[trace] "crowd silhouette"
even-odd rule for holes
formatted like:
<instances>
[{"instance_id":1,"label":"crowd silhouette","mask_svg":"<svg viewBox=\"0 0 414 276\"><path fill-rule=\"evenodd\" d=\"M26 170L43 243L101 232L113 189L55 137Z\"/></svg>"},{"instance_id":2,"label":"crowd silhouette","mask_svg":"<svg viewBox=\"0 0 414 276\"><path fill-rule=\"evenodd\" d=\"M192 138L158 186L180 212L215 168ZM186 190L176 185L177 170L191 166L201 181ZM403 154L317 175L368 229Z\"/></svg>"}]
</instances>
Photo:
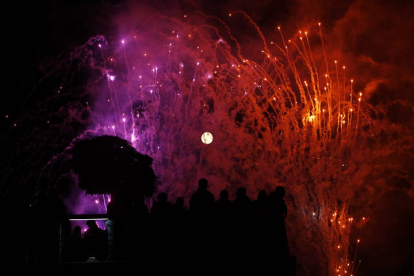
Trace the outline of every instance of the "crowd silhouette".
<instances>
[{"instance_id":1,"label":"crowd silhouette","mask_svg":"<svg viewBox=\"0 0 414 276\"><path fill-rule=\"evenodd\" d=\"M259 192L256 199L252 200L247 196L245 187L238 188L234 201L229 200L229 192L225 189L221 191L217 200L208 188L208 181L204 179L199 179L198 188L190 198L188 210L184 205L184 198L178 197L174 203L169 202L167 193L158 193L152 204L150 210L144 202L144 197L136 197L134 201L127 203L115 200L108 204L106 226L105 230L100 229L95 220L88 220L83 227L88 227L82 231L81 226L75 226L70 233L63 236L62 262L111 261L164 260L190 260L194 262L212 260L216 262L237 263L248 261L287 259L289 255L287 237L284 223L287 213L287 208L284 201L285 189L280 186L268 194L263 190ZM30 251L37 256L35 262L49 261L44 241L34 236ZM40 204L33 209L40 215L49 206ZM49 234L38 231L40 235L50 242ZM52 223L45 218L41 221L50 227ZM60 222L64 221L63 210L60 214ZM68 226L63 230L67 233ZM36 219L43 218L39 215Z\"/></svg>"},{"instance_id":2,"label":"crowd silhouette","mask_svg":"<svg viewBox=\"0 0 414 276\"><path fill-rule=\"evenodd\" d=\"M189 200L188 210L184 205L184 198L177 197L175 203L170 202L166 193L160 192L154 197L158 184L158 178L152 168L153 159L149 156L140 154L129 142L115 136L104 135L76 141L70 151L72 157L70 166L78 176L79 188L90 194L111 194L111 201L107 207L106 234L107 238L106 243L107 253L106 257L100 256L99 246L95 246L96 252L89 253L85 257L108 261L112 263L123 261L139 261L144 262L152 260L180 263L199 263L203 266L207 263L234 263L234 267L247 262L264 261L274 264L276 260L287 260L289 255L284 221L287 213L287 209L283 199L284 189L280 187L268 194L264 191L260 191L256 199L251 201L244 187L238 189L234 200L230 201L229 191L221 190L218 200L209 190L207 179L200 179L196 190ZM63 256L71 248L77 247L66 244L63 251ZM154 198L149 207L145 203L145 198Z\"/></svg>"},{"instance_id":3,"label":"crowd silhouette","mask_svg":"<svg viewBox=\"0 0 414 276\"><path fill-rule=\"evenodd\" d=\"M91 220L86 222L88 228L82 236L80 227L75 227L65 247L66 258L70 261L84 261L92 256L101 261L130 260L152 257L162 259L190 259L197 255L197 259L210 259L239 262L244 260L278 258L283 258L289 256L286 231L284 221L287 214L287 209L283 198L285 194L284 188L280 186L268 195L264 190L259 192L256 200L252 200L247 196L245 188L239 188L234 201L229 201L229 192L225 189L221 191L218 200L208 189L208 181L200 178L198 188L190 198L188 211L184 206L184 199L179 196L174 204L168 201L168 195L162 192L157 195L150 209L144 204L144 199L135 201L129 207L113 200L108 206L108 219L106 223L106 231L99 229L95 221Z\"/></svg>"}]
</instances>

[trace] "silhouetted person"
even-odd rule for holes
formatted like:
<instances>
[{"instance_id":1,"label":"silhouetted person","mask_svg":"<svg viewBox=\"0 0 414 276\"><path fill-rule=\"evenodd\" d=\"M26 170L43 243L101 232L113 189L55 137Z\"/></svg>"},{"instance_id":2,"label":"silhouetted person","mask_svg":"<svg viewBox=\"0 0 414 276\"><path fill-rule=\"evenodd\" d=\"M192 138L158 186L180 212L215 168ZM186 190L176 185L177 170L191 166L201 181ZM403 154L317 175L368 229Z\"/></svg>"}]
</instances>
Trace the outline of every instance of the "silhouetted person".
<instances>
[{"instance_id":1,"label":"silhouetted person","mask_svg":"<svg viewBox=\"0 0 414 276\"><path fill-rule=\"evenodd\" d=\"M227 198L229 198L229 194L227 190L225 189L224 189L220 192L220 196L219 198L215 203L215 210L216 216L221 217L219 218L224 218L229 216L231 212L231 205L232 207L231 201Z\"/></svg>"},{"instance_id":2,"label":"silhouetted person","mask_svg":"<svg viewBox=\"0 0 414 276\"><path fill-rule=\"evenodd\" d=\"M269 199L266 193L267 192L263 190L259 191L259 192L256 200L252 202L252 211L256 219L256 221L261 220L261 221L267 219L268 215L269 217L270 212L269 207L270 209Z\"/></svg>"},{"instance_id":3,"label":"silhouetted person","mask_svg":"<svg viewBox=\"0 0 414 276\"><path fill-rule=\"evenodd\" d=\"M279 186L275 189L276 190L269 195L269 199L272 211L274 215L280 218L285 218L287 214L287 208L284 199L283 199L285 195L285 190L282 186Z\"/></svg>"},{"instance_id":4,"label":"silhouetted person","mask_svg":"<svg viewBox=\"0 0 414 276\"><path fill-rule=\"evenodd\" d=\"M250 198L247 196L245 188L242 187L237 190L237 194L236 199L232 202L233 216L234 216L233 231L234 235L232 236L233 240L234 256L238 259L240 259L247 255L251 254L251 249L252 248L248 247L252 245L252 238L251 232L253 227L252 222L252 207Z\"/></svg>"},{"instance_id":5,"label":"silhouetted person","mask_svg":"<svg viewBox=\"0 0 414 276\"><path fill-rule=\"evenodd\" d=\"M229 194L227 190L223 189L220 193L219 199L215 202L214 211L215 218L214 223L214 228L213 235L216 252L214 253L218 261L228 262L229 254L231 250L231 243L228 238L233 236L233 232L230 228L234 222L234 219L232 213L232 204L229 199Z\"/></svg>"},{"instance_id":6,"label":"silhouetted person","mask_svg":"<svg viewBox=\"0 0 414 276\"><path fill-rule=\"evenodd\" d=\"M111 261L123 259L127 256L127 250L130 246L131 233L132 231L130 224L131 207L130 202L121 200L117 197L111 197L111 202L107 206L107 211L108 219L105 223L108 234L108 260Z\"/></svg>"},{"instance_id":7,"label":"silhouetted person","mask_svg":"<svg viewBox=\"0 0 414 276\"><path fill-rule=\"evenodd\" d=\"M93 241L102 240L102 237L104 237L105 233L102 229L99 228L95 220L88 220L86 223L88 227L88 228L84 234L84 239L87 241Z\"/></svg>"},{"instance_id":8,"label":"silhouetted person","mask_svg":"<svg viewBox=\"0 0 414 276\"><path fill-rule=\"evenodd\" d=\"M80 226L75 226L71 235L70 235L64 248L64 254L65 258L64 261L85 261L82 250L83 250L83 246L82 231Z\"/></svg>"},{"instance_id":9,"label":"silhouetted person","mask_svg":"<svg viewBox=\"0 0 414 276\"><path fill-rule=\"evenodd\" d=\"M159 217L163 217L168 218L171 214L172 210L172 206L170 202L167 201L168 197L169 196L165 193L159 193L157 196L157 201L155 201L152 208L151 209L151 215L153 215Z\"/></svg>"},{"instance_id":10,"label":"silhouetted person","mask_svg":"<svg viewBox=\"0 0 414 276\"><path fill-rule=\"evenodd\" d=\"M214 239L211 234L213 229L213 224L212 215L214 204L215 203L213 194L207 189L208 183L207 179L203 178L199 180L198 185L199 186L197 190L192 196L190 200L190 213L192 221L192 229L189 230L192 235L190 246L191 244L190 253L193 256L197 256L201 260L207 258L209 253L213 248L213 244L212 242Z\"/></svg>"},{"instance_id":11,"label":"silhouetted person","mask_svg":"<svg viewBox=\"0 0 414 276\"><path fill-rule=\"evenodd\" d=\"M173 255L177 258L183 258L187 248L188 242L188 227L189 219L188 212L184 206L184 197L176 197L176 203L172 207L172 217L171 226L172 240L171 245L174 250Z\"/></svg>"},{"instance_id":12,"label":"silhouetted person","mask_svg":"<svg viewBox=\"0 0 414 276\"><path fill-rule=\"evenodd\" d=\"M150 221L148 208L144 201L144 197L142 195L138 195L133 202L131 217L132 236L131 245L134 247L131 253L135 259L141 259L147 255L150 242L149 236L151 230L149 226L149 221Z\"/></svg>"},{"instance_id":13,"label":"silhouetted person","mask_svg":"<svg viewBox=\"0 0 414 276\"><path fill-rule=\"evenodd\" d=\"M269 203L266 191L262 190L258 192L257 200L252 202L252 210L253 214L252 221L252 236L255 237L252 242L253 242L253 247L254 255L258 261L260 259L262 260L266 258L268 246L268 241L269 237L274 235L271 230L270 223Z\"/></svg>"},{"instance_id":14,"label":"silhouetted person","mask_svg":"<svg viewBox=\"0 0 414 276\"><path fill-rule=\"evenodd\" d=\"M170 231L172 219L172 206L170 202L168 202L168 195L162 192L157 195L157 201L154 201L153 205L150 212L152 228L153 246L154 253L161 258L165 258L171 253L168 251L172 250L171 246L173 233Z\"/></svg>"},{"instance_id":15,"label":"silhouetted person","mask_svg":"<svg viewBox=\"0 0 414 276\"><path fill-rule=\"evenodd\" d=\"M288 256L289 254L285 225L284 221L287 215L287 207L283 198L284 198L285 194L285 190L282 186L278 186L269 196L270 212L271 212L270 217L272 221L271 226L274 230L274 237L271 237L271 243L275 247L275 251L277 255L282 256Z\"/></svg>"},{"instance_id":16,"label":"silhouetted person","mask_svg":"<svg viewBox=\"0 0 414 276\"><path fill-rule=\"evenodd\" d=\"M106 235L105 231L99 228L95 220L88 220L86 223L88 227L84 234L84 243L86 252L88 255L88 257L96 257L100 259L104 258L106 246Z\"/></svg>"},{"instance_id":17,"label":"silhouetted person","mask_svg":"<svg viewBox=\"0 0 414 276\"><path fill-rule=\"evenodd\" d=\"M190 212L199 216L204 216L210 213L212 210L214 203L214 195L207 189L208 183L207 179L203 178L199 180L199 187L197 191L193 194L190 200Z\"/></svg>"},{"instance_id":18,"label":"silhouetted person","mask_svg":"<svg viewBox=\"0 0 414 276\"><path fill-rule=\"evenodd\" d=\"M75 226L72 234L71 237L72 240L82 240L82 238L81 227L79 226Z\"/></svg>"},{"instance_id":19,"label":"silhouetted person","mask_svg":"<svg viewBox=\"0 0 414 276\"><path fill-rule=\"evenodd\" d=\"M135 217L139 217L140 220L147 217L149 214L148 206L145 204L143 196L139 196L134 199L133 204L131 208L134 219Z\"/></svg>"},{"instance_id":20,"label":"silhouetted person","mask_svg":"<svg viewBox=\"0 0 414 276\"><path fill-rule=\"evenodd\" d=\"M176 198L176 202L172 207L173 215L175 219L177 219L181 220L187 217L187 212L188 212L184 206L184 198L182 197L178 197Z\"/></svg>"},{"instance_id":21,"label":"silhouetted person","mask_svg":"<svg viewBox=\"0 0 414 276\"><path fill-rule=\"evenodd\" d=\"M267 196L266 191L262 190L258 192L257 200L253 202L253 209L256 215L262 215L268 208L268 200Z\"/></svg>"},{"instance_id":22,"label":"silhouetted person","mask_svg":"<svg viewBox=\"0 0 414 276\"><path fill-rule=\"evenodd\" d=\"M251 201L249 197L248 197L246 193L246 189L241 187L241 188L238 189L236 199L232 202L233 208L234 211L236 216L243 216L251 212Z\"/></svg>"}]
</instances>

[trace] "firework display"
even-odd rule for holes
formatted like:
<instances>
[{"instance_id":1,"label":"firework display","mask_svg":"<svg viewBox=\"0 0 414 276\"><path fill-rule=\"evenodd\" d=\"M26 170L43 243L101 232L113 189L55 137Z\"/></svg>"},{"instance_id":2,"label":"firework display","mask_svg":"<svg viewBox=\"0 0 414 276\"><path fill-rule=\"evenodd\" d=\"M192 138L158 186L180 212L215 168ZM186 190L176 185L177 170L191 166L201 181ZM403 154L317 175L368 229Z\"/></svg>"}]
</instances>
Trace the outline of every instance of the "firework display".
<instances>
[{"instance_id":1,"label":"firework display","mask_svg":"<svg viewBox=\"0 0 414 276\"><path fill-rule=\"evenodd\" d=\"M287 226L291 253L299 257L303 271L321 271L330 275L354 275L358 268L357 250L361 240L351 238L352 227L360 228L370 218L354 215L350 210L355 193L368 179L376 176L376 166L384 155L378 143L380 136L399 132L381 119L386 111L365 101L365 84L347 74L347 61L334 59L329 53L335 51L325 46L322 23L315 25L287 37L283 31L283 26L277 27L276 41L268 41L253 20L244 12L236 11L229 14L231 18L238 17L248 21L261 39L262 48L253 54L241 45L223 20L198 13L187 14L180 18L160 16L142 26L132 27L121 36L109 37L101 35L92 37L46 75L39 84L56 91L44 103L47 111L42 115L47 126L55 129L55 137L51 139L60 153L39 165L41 174L37 181L36 190L45 190L62 182L62 175L55 174L66 170L63 160L70 160L67 151L76 140L104 135L116 136L128 140L137 151L154 159L153 168L160 181L158 191L167 192L171 198L184 197L187 201L195 190L199 178L209 179L211 193L218 195L222 189L228 189L232 196L239 187L245 187L250 197L255 197L260 190L273 191L279 185L286 187L288 210ZM72 191L66 203L73 212L105 213L111 195L87 195ZM75 174L66 174L73 184L77 182ZM199 18L215 22L198 24ZM13 128L20 127L17 120Z\"/></svg>"}]
</instances>

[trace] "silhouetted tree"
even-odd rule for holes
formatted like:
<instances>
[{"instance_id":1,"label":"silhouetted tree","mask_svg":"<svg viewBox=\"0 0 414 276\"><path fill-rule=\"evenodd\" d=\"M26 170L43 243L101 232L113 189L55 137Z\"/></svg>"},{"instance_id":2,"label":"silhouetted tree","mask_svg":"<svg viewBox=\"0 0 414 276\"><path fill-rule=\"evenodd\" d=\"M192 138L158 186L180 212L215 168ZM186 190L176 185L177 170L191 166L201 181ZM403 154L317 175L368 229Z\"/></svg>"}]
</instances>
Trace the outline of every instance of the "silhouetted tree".
<instances>
[{"instance_id":1,"label":"silhouetted tree","mask_svg":"<svg viewBox=\"0 0 414 276\"><path fill-rule=\"evenodd\" d=\"M73 157L72 161L73 169L79 176L79 186L89 194L110 194L114 197L128 198L131 200L145 196L152 196L155 191L157 182L157 177L152 168L153 159L136 151L136 149L127 141L115 136L107 136L106 135L76 142L70 152Z\"/></svg>"},{"instance_id":2,"label":"silhouetted tree","mask_svg":"<svg viewBox=\"0 0 414 276\"><path fill-rule=\"evenodd\" d=\"M73 170L79 175L79 186L89 194L112 194L111 202L108 206L108 220L106 224L108 231L108 238L109 250L108 259L121 259L132 255L134 243L133 242L136 225L132 216L136 210L136 206L143 205L143 198L152 196L156 189L157 177L152 168L153 159L136 151L134 147L127 141L118 137L105 135L85 140L81 140L75 143L70 152L73 158L72 163Z\"/></svg>"}]
</instances>

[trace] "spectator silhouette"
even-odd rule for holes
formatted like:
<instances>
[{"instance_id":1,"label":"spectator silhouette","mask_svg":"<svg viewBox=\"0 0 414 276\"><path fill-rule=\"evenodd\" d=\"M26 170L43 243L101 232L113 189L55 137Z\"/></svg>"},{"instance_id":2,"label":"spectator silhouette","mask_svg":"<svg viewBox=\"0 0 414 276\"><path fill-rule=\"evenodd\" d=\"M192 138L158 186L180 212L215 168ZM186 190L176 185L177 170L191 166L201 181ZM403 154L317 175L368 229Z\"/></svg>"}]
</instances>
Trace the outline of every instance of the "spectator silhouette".
<instances>
[{"instance_id":1,"label":"spectator silhouette","mask_svg":"<svg viewBox=\"0 0 414 276\"><path fill-rule=\"evenodd\" d=\"M257 200L253 202L253 209L256 215L261 215L265 213L268 208L268 200L267 196L266 191L262 190L258 192Z\"/></svg>"},{"instance_id":2,"label":"spectator silhouette","mask_svg":"<svg viewBox=\"0 0 414 276\"><path fill-rule=\"evenodd\" d=\"M229 198L229 194L227 190L225 189L224 189L220 192L220 196L219 198L215 203L215 212L216 216L220 219L228 219L228 216L230 216L232 204L230 200L227 198Z\"/></svg>"},{"instance_id":3,"label":"spectator silhouette","mask_svg":"<svg viewBox=\"0 0 414 276\"><path fill-rule=\"evenodd\" d=\"M171 215L172 213L172 206L170 202L168 202L168 195L162 192L157 195L157 201L154 202L152 207L150 213L152 224L153 249L154 251L153 253L160 258L166 258L170 253L173 234L170 230L172 219Z\"/></svg>"},{"instance_id":4,"label":"spectator silhouette","mask_svg":"<svg viewBox=\"0 0 414 276\"><path fill-rule=\"evenodd\" d=\"M190 212L196 215L200 216L204 216L210 214L214 205L214 195L207 189L208 183L207 179L202 178L198 181L199 186L198 190L193 194L190 200Z\"/></svg>"},{"instance_id":5,"label":"spectator silhouette","mask_svg":"<svg viewBox=\"0 0 414 276\"><path fill-rule=\"evenodd\" d=\"M133 215L133 217L139 217L140 219L144 218L148 218L147 217L149 214L148 206L145 204L143 196L137 196L134 200L131 208Z\"/></svg>"},{"instance_id":6,"label":"spectator silhouette","mask_svg":"<svg viewBox=\"0 0 414 276\"><path fill-rule=\"evenodd\" d=\"M84 240L87 241L98 241L103 239L101 238L105 236L105 232L101 229L98 226L95 220L88 220L86 223L88 227L88 228L84 234Z\"/></svg>"},{"instance_id":7,"label":"spectator silhouette","mask_svg":"<svg viewBox=\"0 0 414 276\"><path fill-rule=\"evenodd\" d=\"M274 235L270 229L269 204L267 195L265 191L262 190L258 192L257 200L252 202L252 210L253 214L252 221L252 236L256 237L253 241L253 250L255 253L254 255L257 260L262 260L266 259L268 252L267 250L268 246L268 240L270 236Z\"/></svg>"},{"instance_id":8,"label":"spectator silhouette","mask_svg":"<svg viewBox=\"0 0 414 276\"><path fill-rule=\"evenodd\" d=\"M198 190L191 196L190 203L190 211L192 222L192 228L189 232L192 234L192 238L190 252L194 256L198 256L199 260L203 259L208 258L208 254L213 250L213 242L214 238L211 234L213 229L212 213L215 201L212 193L207 189L208 183L207 179L202 178L198 181L199 186Z\"/></svg>"},{"instance_id":9,"label":"spectator silhouette","mask_svg":"<svg viewBox=\"0 0 414 276\"><path fill-rule=\"evenodd\" d=\"M121 200L117 197L112 197L110 202L107 206L107 211L108 219L105 223L108 234L108 261L112 261L116 259L124 259L130 245L130 220L129 216L132 208L129 204L130 202Z\"/></svg>"},{"instance_id":10,"label":"spectator silhouette","mask_svg":"<svg viewBox=\"0 0 414 276\"><path fill-rule=\"evenodd\" d=\"M213 233L214 237L214 243L217 243L217 246L215 254L218 261L221 262L228 262L229 257L232 245L228 238L233 236L230 228L233 224L232 209L232 203L229 199L229 194L227 190L223 189L220 193L220 197L215 203L214 209L215 219L214 223L215 225Z\"/></svg>"},{"instance_id":11,"label":"spectator silhouette","mask_svg":"<svg viewBox=\"0 0 414 276\"><path fill-rule=\"evenodd\" d=\"M251 235L251 231L254 227L252 224L251 201L249 197L247 196L245 188L242 187L237 190L237 194L236 199L232 203L232 205L234 220L232 232L235 234L232 236L232 240L234 251L234 256L236 260L240 260L247 256L252 252L252 248L251 248L253 236Z\"/></svg>"},{"instance_id":12,"label":"spectator silhouette","mask_svg":"<svg viewBox=\"0 0 414 276\"><path fill-rule=\"evenodd\" d=\"M274 247L275 251L278 256L288 256L289 254L287 239L286 230L284 221L287 215L287 207L283 198L284 198L285 194L285 190L282 186L278 186L269 196L271 225L271 229L274 229L274 236L272 237L270 242L272 247Z\"/></svg>"},{"instance_id":13,"label":"spectator silhouette","mask_svg":"<svg viewBox=\"0 0 414 276\"><path fill-rule=\"evenodd\" d=\"M243 216L247 214L251 211L251 201L249 197L247 196L245 188L242 187L238 189L236 198L233 202L233 209L236 216Z\"/></svg>"},{"instance_id":14,"label":"spectator silhouette","mask_svg":"<svg viewBox=\"0 0 414 276\"><path fill-rule=\"evenodd\" d=\"M149 211L147 206L144 202L144 198L142 195L138 195L134 200L131 210L130 222L132 233L132 239L130 243L132 246L131 254L133 255L135 259L142 259L148 252L148 248L150 244L149 237L150 232L149 225Z\"/></svg>"},{"instance_id":15,"label":"spectator silhouette","mask_svg":"<svg viewBox=\"0 0 414 276\"><path fill-rule=\"evenodd\" d=\"M88 228L84 234L84 241L86 252L90 258L92 256L99 258L97 259L102 259L105 257L106 241L106 235L105 231L99 228L95 220L88 220L86 223L88 227Z\"/></svg>"},{"instance_id":16,"label":"spectator silhouette","mask_svg":"<svg viewBox=\"0 0 414 276\"><path fill-rule=\"evenodd\" d=\"M285 190L282 186L278 186L269 196L270 206L271 204L271 209L274 215L280 219L281 218L285 218L287 214L287 208L284 199L283 199L285 195Z\"/></svg>"},{"instance_id":17,"label":"spectator silhouette","mask_svg":"<svg viewBox=\"0 0 414 276\"><path fill-rule=\"evenodd\" d=\"M187 234L188 228L188 212L184 206L184 197L176 197L176 203L172 207L172 216L171 227L172 239L171 246L175 249L173 254L178 258L183 258L185 253L186 253L186 249L188 245L188 232Z\"/></svg>"},{"instance_id":18,"label":"spectator silhouette","mask_svg":"<svg viewBox=\"0 0 414 276\"><path fill-rule=\"evenodd\" d=\"M157 201L155 201L152 208L151 209L151 214L157 217L161 217L168 218L172 211L172 207L171 203L167 201L168 197L169 196L165 193L159 193L157 196Z\"/></svg>"},{"instance_id":19,"label":"spectator silhouette","mask_svg":"<svg viewBox=\"0 0 414 276\"><path fill-rule=\"evenodd\" d=\"M176 198L176 202L172 207L173 215L175 219L182 220L186 217L187 213L187 211L184 206L184 198L182 197L178 197Z\"/></svg>"},{"instance_id":20,"label":"spectator silhouette","mask_svg":"<svg viewBox=\"0 0 414 276\"><path fill-rule=\"evenodd\" d=\"M65 247L64 248L65 261L85 261L82 250L83 250L83 244L81 228L80 226L75 226L71 235L70 235Z\"/></svg>"},{"instance_id":21,"label":"spectator silhouette","mask_svg":"<svg viewBox=\"0 0 414 276\"><path fill-rule=\"evenodd\" d=\"M79 226L75 226L73 232L71 236L71 239L77 241L82 240L82 238L81 227Z\"/></svg>"}]
</instances>

